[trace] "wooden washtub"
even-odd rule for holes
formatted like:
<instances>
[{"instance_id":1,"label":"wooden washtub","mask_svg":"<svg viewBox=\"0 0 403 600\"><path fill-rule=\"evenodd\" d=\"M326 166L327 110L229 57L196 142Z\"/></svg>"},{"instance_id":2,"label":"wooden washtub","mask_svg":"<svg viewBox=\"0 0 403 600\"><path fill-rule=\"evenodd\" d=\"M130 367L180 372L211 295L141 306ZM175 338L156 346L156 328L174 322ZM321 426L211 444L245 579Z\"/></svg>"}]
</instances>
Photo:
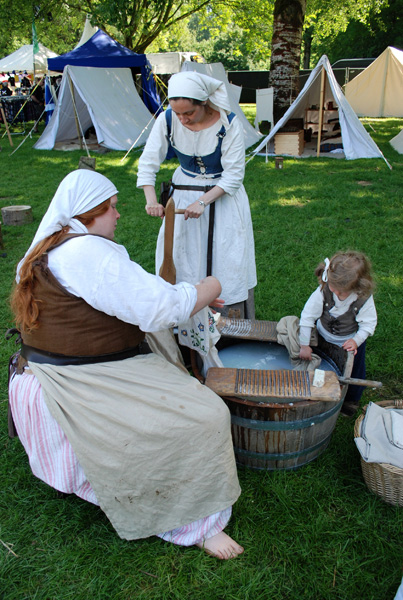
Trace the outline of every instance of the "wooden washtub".
<instances>
[{"instance_id":1,"label":"wooden washtub","mask_svg":"<svg viewBox=\"0 0 403 600\"><path fill-rule=\"evenodd\" d=\"M310 462L319 456L329 444L348 386L339 383L338 375L332 371L325 372L325 385L320 388L312 386L314 371L270 370L210 368L204 382L196 356L192 352L192 366L194 375L221 396L228 406L231 413L233 443L237 463L253 469L274 470L296 469ZM218 349L247 340L276 342L276 322L221 318L217 324L222 336L217 345ZM329 344L320 337L319 345L313 351L334 364L342 377L350 377L353 364L353 354Z\"/></svg>"}]
</instances>

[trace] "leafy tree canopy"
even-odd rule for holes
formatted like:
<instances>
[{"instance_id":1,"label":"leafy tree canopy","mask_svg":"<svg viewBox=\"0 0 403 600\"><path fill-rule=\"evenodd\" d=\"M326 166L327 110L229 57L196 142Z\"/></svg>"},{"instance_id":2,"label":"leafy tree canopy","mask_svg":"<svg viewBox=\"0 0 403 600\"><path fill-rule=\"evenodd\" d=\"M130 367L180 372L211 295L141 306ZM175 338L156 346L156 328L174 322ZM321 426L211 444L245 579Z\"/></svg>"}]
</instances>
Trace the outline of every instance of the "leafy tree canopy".
<instances>
[{"instance_id":1,"label":"leafy tree canopy","mask_svg":"<svg viewBox=\"0 0 403 600\"><path fill-rule=\"evenodd\" d=\"M86 15L90 14L92 23L98 25L126 46L138 52L179 51L198 51L210 62L221 61L228 70L249 70L269 69L270 63L274 0L205 0L79 0L39 0L34 8L38 40L59 54L72 49L81 37ZM332 62L340 57L376 56L388 45L403 46L401 20L403 0L308 0L304 28L310 35L312 66L322 54L326 53ZM0 23L2 31L0 42L0 55L5 56L25 43L32 43L31 27L33 12L32 2L28 0L13 0L12 11L8 0L0 0Z\"/></svg>"},{"instance_id":2,"label":"leafy tree canopy","mask_svg":"<svg viewBox=\"0 0 403 600\"><path fill-rule=\"evenodd\" d=\"M362 58L371 57L375 58L385 50L388 45L403 49L403 0L390 0L381 7L370 11L365 21L354 18L347 25L346 29L333 36L329 35L318 38L316 43L315 52L319 56L326 53L332 63L339 59L346 58Z\"/></svg>"}]
</instances>

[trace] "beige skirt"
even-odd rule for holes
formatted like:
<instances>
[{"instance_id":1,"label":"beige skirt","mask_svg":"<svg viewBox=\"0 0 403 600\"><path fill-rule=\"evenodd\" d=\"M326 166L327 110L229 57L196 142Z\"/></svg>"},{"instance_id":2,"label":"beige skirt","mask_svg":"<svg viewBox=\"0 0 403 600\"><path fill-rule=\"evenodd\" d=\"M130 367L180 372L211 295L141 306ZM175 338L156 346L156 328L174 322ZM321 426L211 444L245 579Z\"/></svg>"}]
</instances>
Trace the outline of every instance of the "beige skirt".
<instances>
[{"instance_id":1,"label":"beige skirt","mask_svg":"<svg viewBox=\"0 0 403 600\"><path fill-rule=\"evenodd\" d=\"M227 407L218 396L195 379L160 356L149 354L120 361L78 366L58 366L29 363L33 372L41 383L45 400L52 415L63 429L77 456L103 510L120 536L126 539L138 539L176 528L230 507L239 498L240 490L236 470L230 428L230 416Z\"/></svg>"}]
</instances>

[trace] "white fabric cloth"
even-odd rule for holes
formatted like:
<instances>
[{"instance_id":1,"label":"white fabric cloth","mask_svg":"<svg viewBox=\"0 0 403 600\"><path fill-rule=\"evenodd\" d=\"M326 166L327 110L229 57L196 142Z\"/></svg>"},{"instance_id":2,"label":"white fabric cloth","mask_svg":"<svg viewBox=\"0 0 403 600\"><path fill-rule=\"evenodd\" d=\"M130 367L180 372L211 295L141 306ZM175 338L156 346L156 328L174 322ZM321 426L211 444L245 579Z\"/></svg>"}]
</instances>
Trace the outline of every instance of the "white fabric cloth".
<instances>
[{"instance_id":1,"label":"white fabric cloth","mask_svg":"<svg viewBox=\"0 0 403 600\"><path fill-rule=\"evenodd\" d=\"M321 358L316 354L312 353L311 360L304 360L299 357L300 348L299 339L299 318L295 316L288 316L281 318L276 327L277 337L277 342L286 347L290 357L294 370L306 370L313 371L318 368L321 362ZM317 346L317 334L316 329L311 333L309 345Z\"/></svg>"},{"instance_id":2,"label":"white fabric cloth","mask_svg":"<svg viewBox=\"0 0 403 600\"><path fill-rule=\"evenodd\" d=\"M66 176L59 185L57 190L37 230L33 240L25 256L30 252L37 243L52 234L60 230L65 226L69 226L72 232L81 233L88 231L79 220L72 218L88 211L110 198L118 192L113 183L100 173L86 169L77 169ZM21 266L23 259L18 266Z\"/></svg>"},{"instance_id":3,"label":"white fabric cloth","mask_svg":"<svg viewBox=\"0 0 403 600\"><path fill-rule=\"evenodd\" d=\"M206 75L194 72L181 72L172 76L168 83L168 98L183 97L203 101L208 101L208 104L217 110L221 109L230 112L230 104L225 87L224 83L218 80Z\"/></svg>"},{"instance_id":4,"label":"white fabric cloth","mask_svg":"<svg viewBox=\"0 0 403 600\"><path fill-rule=\"evenodd\" d=\"M227 508L235 502L240 492L237 476L230 429L230 414L224 402L212 391L159 356L149 354L118 361L70 367L29 362L29 366L41 384L44 397L50 412L60 425L70 442L103 510L120 536L125 539L136 539L153 535L179 527Z\"/></svg>"},{"instance_id":5,"label":"white fabric cloth","mask_svg":"<svg viewBox=\"0 0 403 600\"><path fill-rule=\"evenodd\" d=\"M174 287L160 278L148 273L130 259L126 249L112 241L98 236L84 236L75 238L50 252L48 258L49 268L62 285L71 293L82 298L90 305L98 310L123 321L137 325L145 332L153 332L172 327L182 320L188 320L196 301L197 293L193 285L184 282ZM66 176L60 184L52 201L38 228L30 248L31 249L41 240L68 225L73 233L88 233L87 228L79 221L73 217L88 211L119 192L112 182L98 172L80 168Z\"/></svg>"},{"instance_id":6,"label":"white fabric cloth","mask_svg":"<svg viewBox=\"0 0 403 600\"><path fill-rule=\"evenodd\" d=\"M216 326L216 320L214 315L210 309L207 307L197 313L186 322L180 323L178 330L178 340L180 344L189 348L197 351L201 357L203 362L203 375L205 376L209 368L214 367L222 368L224 365L219 357L216 345L221 336ZM216 317L219 318L218 312Z\"/></svg>"},{"instance_id":7,"label":"white fabric cloth","mask_svg":"<svg viewBox=\"0 0 403 600\"><path fill-rule=\"evenodd\" d=\"M74 238L50 252L48 256L49 268L62 285L71 293L82 298L89 304L98 310L123 321L137 325L145 332L153 332L172 327L189 318L197 299L197 292L194 286L185 282L173 286L165 281L161 277L150 274L130 259L124 247L101 237L93 236L83 236Z\"/></svg>"},{"instance_id":8,"label":"white fabric cloth","mask_svg":"<svg viewBox=\"0 0 403 600\"><path fill-rule=\"evenodd\" d=\"M399 413L398 411L392 410L387 410L383 416L384 424L387 436L390 443L398 448L403 449L403 412Z\"/></svg>"},{"instance_id":9,"label":"white fabric cloth","mask_svg":"<svg viewBox=\"0 0 403 600\"><path fill-rule=\"evenodd\" d=\"M274 123L273 110L273 101L274 91L273 87L263 89L256 89L256 115L254 124L257 131L259 128L259 122L266 121L270 123L270 127L273 127Z\"/></svg>"},{"instance_id":10,"label":"white fabric cloth","mask_svg":"<svg viewBox=\"0 0 403 600\"><path fill-rule=\"evenodd\" d=\"M84 500L99 506L95 493L71 445L62 429L50 413L43 396L41 385L29 369L25 369L23 374L14 376L10 383L10 392L9 401L19 439L28 455L30 467L34 475L55 489L68 494L73 493ZM211 537L224 529L231 515L231 506L209 516L157 535L163 539L172 543L187 546L195 544Z\"/></svg>"},{"instance_id":11,"label":"white fabric cloth","mask_svg":"<svg viewBox=\"0 0 403 600\"><path fill-rule=\"evenodd\" d=\"M323 312L324 297L320 285L311 295L305 305L300 317L300 345L309 345L310 334L313 327L316 325L320 335L327 341L341 347L345 341L351 338L360 346L366 339L374 333L377 322L377 315L372 294L358 312L356 316L356 320L358 324L358 331L352 336L339 336L332 334L323 328L319 320ZM344 300L339 300L337 296L333 294L335 305L329 312L334 318L346 313L351 303L357 299L357 295L353 292Z\"/></svg>"},{"instance_id":12,"label":"white fabric cloth","mask_svg":"<svg viewBox=\"0 0 403 600\"><path fill-rule=\"evenodd\" d=\"M394 600L403 600L403 578L402 581L400 585L394 598Z\"/></svg>"},{"instance_id":13,"label":"white fabric cloth","mask_svg":"<svg viewBox=\"0 0 403 600\"><path fill-rule=\"evenodd\" d=\"M246 300L248 296L248 291L257 285L253 231L249 203L243 183L245 165L243 134L236 116L230 124L222 111L219 121L207 129L195 132L183 127L174 113L172 115L172 134L177 148L186 154L200 156L211 153L217 144L217 134L224 123L227 130L222 142L222 151L221 162L223 169L221 177L216 179L206 176L191 177L186 175L179 166L173 176L173 182L179 185L219 185L226 193L215 201L215 215L212 274L218 278L222 286L222 297L227 305ZM176 216L175 225L173 256L177 274L177 281L187 281L194 284L207 275L207 247L209 212L208 205L200 219L189 219L185 221L181 215ZM168 149L167 128L165 114L161 114L156 121L139 162L137 186L155 185L156 174L165 158ZM186 208L201 196L202 192L182 190L175 190L173 195L176 208ZM156 272L158 273L163 260L164 222L159 233L156 252Z\"/></svg>"},{"instance_id":14,"label":"white fabric cloth","mask_svg":"<svg viewBox=\"0 0 403 600\"><path fill-rule=\"evenodd\" d=\"M396 444L393 438L392 430L389 412L394 413L401 423L403 419L403 410L391 409L387 409L370 402L367 408L366 413L361 425L360 436L355 438L355 442L362 457L366 462L384 463L403 468L403 448Z\"/></svg>"}]
</instances>

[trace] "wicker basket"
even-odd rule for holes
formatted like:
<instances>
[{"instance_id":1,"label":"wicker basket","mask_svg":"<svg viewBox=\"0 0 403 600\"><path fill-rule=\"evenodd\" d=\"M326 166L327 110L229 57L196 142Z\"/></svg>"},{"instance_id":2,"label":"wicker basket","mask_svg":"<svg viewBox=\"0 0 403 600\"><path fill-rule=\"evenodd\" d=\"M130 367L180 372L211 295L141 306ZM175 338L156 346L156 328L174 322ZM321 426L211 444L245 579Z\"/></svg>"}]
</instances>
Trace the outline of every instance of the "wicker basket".
<instances>
[{"instance_id":1,"label":"wicker basket","mask_svg":"<svg viewBox=\"0 0 403 600\"><path fill-rule=\"evenodd\" d=\"M387 503L398 506L403 506L403 468L399 468L386 463L368 463L361 458L361 465L364 479L367 486L371 491L383 499ZM383 401L377 402L377 405L384 408L392 408L403 409L403 400L396 400L392 401ZM354 437L360 437L361 424L365 415L366 407L364 407L363 413L356 419L354 430Z\"/></svg>"}]
</instances>

